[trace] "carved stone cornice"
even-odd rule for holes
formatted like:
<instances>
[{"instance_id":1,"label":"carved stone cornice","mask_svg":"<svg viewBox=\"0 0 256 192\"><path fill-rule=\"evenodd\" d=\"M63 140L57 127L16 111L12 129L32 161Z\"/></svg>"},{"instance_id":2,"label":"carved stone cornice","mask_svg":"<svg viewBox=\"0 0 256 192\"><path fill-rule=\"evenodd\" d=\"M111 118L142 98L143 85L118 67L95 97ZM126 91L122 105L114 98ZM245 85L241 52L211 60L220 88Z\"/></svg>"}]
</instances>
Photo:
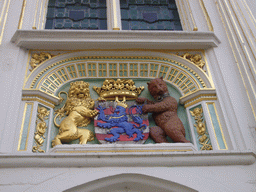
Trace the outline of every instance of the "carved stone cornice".
<instances>
[{"instance_id":1,"label":"carved stone cornice","mask_svg":"<svg viewBox=\"0 0 256 192\"><path fill-rule=\"evenodd\" d=\"M81 30L17 30L11 40L14 43L18 46L30 49L65 50L91 49L92 47L95 49L108 49L111 47L115 49L153 49L207 49L213 47L217 47L220 43L220 41L213 32L203 32L195 31L191 32L183 31L128 31L121 31L99 30L95 31Z\"/></svg>"},{"instance_id":2,"label":"carved stone cornice","mask_svg":"<svg viewBox=\"0 0 256 192\"><path fill-rule=\"evenodd\" d=\"M126 153L118 152L119 149L123 151L123 146L118 146L108 145L111 151L109 153L105 145L85 145L87 146L80 145L58 145L58 149L54 148L55 152L51 151L48 153L42 154L38 153L34 154L17 154L13 155L7 154L0 154L0 159L2 168L25 167L114 167L118 164L119 167L128 167L132 166L139 167L168 167L175 166L179 167L186 166L205 166L237 165L250 165L255 163L256 158L255 154L251 151L203 151L177 151L163 152L160 150L157 152L146 151L143 153L139 150L135 152L124 151ZM178 146L178 143L167 144L166 149L170 149L170 146ZM102 148L106 148L100 152L95 152L98 148ZM157 148L158 148L158 144L153 144ZM179 144L184 146L184 142ZM63 151L60 153L55 153L58 151ZM152 147L147 144L148 148ZM160 144L159 147L163 145L164 144ZM89 150L90 147L91 153Z\"/></svg>"},{"instance_id":3,"label":"carved stone cornice","mask_svg":"<svg viewBox=\"0 0 256 192\"><path fill-rule=\"evenodd\" d=\"M25 101L38 101L52 108L54 108L54 106L59 104L61 100L60 98L46 93L40 90L34 89L23 89L22 92L22 100Z\"/></svg>"},{"instance_id":4,"label":"carved stone cornice","mask_svg":"<svg viewBox=\"0 0 256 192\"><path fill-rule=\"evenodd\" d=\"M200 89L193 92L187 95L181 97L179 101L181 103L179 104L184 104L186 108L197 103L198 103L203 100L217 100L216 90L211 88L209 89Z\"/></svg>"}]
</instances>

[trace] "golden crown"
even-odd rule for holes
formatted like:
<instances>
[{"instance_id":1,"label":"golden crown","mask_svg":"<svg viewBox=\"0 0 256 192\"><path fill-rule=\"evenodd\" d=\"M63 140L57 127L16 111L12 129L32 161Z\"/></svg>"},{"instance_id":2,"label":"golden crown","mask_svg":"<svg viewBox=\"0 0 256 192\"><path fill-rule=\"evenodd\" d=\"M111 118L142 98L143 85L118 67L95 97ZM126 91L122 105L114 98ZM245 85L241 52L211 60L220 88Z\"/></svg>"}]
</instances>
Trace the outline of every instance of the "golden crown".
<instances>
[{"instance_id":1,"label":"golden crown","mask_svg":"<svg viewBox=\"0 0 256 192\"><path fill-rule=\"evenodd\" d=\"M130 79L126 80L127 79L119 79L115 80L111 79L106 79L103 83L102 87L96 87L94 86L93 88L97 93L100 97L106 100L114 100L119 101L119 99L123 99L123 101L128 100L133 100L137 98L141 93L144 89L143 85L137 88L135 85L134 81Z\"/></svg>"},{"instance_id":2,"label":"golden crown","mask_svg":"<svg viewBox=\"0 0 256 192\"><path fill-rule=\"evenodd\" d=\"M129 106L125 103L126 99L124 96L123 101L119 101L117 96L115 102L116 102L118 107L119 106L126 108Z\"/></svg>"}]
</instances>

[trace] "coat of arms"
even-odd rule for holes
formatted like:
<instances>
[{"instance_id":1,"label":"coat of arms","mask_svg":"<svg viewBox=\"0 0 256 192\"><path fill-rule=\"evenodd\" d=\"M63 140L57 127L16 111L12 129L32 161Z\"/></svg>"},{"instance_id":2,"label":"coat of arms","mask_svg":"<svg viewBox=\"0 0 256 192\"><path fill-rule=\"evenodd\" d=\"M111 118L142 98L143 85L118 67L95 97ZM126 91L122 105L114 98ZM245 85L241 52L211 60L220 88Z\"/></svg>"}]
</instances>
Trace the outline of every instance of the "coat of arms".
<instances>
[{"instance_id":1,"label":"coat of arms","mask_svg":"<svg viewBox=\"0 0 256 192\"><path fill-rule=\"evenodd\" d=\"M99 111L99 114L95 118L94 124L95 126L95 134L100 143L144 143L149 135L149 123L147 115L142 114L142 105L139 105L134 101L142 91L143 91L144 87L137 88L132 80L125 80L117 79L116 81L112 79L108 79L104 81L102 88L94 87L94 89L100 96L98 100L95 104L95 109Z\"/></svg>"}]
</instances>

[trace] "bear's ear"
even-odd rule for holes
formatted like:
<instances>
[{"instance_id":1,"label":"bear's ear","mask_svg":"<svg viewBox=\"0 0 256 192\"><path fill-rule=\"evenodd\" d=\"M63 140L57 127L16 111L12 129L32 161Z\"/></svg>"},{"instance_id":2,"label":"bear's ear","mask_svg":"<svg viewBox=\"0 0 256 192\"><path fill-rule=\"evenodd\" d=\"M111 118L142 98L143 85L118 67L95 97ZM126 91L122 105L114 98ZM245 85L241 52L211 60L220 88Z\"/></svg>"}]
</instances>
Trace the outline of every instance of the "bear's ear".
<instances>
[{"instance_id":1,"label":"bear's ear","mask_svg":"<svg viewBox=\"0 0 256 192\"><path fill-rule=\"evenodd\" d=\"M159 78L163 80L163 76L162 76Z\"/></svg>"},{"instance_id":2,"label":"bear's ear","mask_svg":"<svg viewBox=\"0 0 256 192\"><path fill-rule=\"evenodd\" d=\"M148 85L151 83L147 82L147 86Z\"/></svg>"}]
</instances>

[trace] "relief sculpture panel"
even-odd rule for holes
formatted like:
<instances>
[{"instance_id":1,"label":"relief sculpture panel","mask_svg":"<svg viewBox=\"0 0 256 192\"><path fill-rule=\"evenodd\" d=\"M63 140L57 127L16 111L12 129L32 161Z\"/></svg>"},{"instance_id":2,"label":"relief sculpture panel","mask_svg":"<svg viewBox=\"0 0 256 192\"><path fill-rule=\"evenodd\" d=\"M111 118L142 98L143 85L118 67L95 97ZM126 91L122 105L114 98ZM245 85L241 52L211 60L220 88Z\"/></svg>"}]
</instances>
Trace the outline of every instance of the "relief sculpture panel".
<instances>
[{"instance_id":1,"label":"relief sculpture panel","mask_svg":"<svg viewBox=\"0 0 256 192\"><path fill-rule=\"evenodd\" d=\"M120 144L164 143L175 142L190 143L189 138L189 134L186 117L184 116L185 110L177 101L178 92L172 87L171 89L176 98L170 96L167 85L162 78L157 78L150 81L148 80L141 81L129 79L105 79L103 82L99 80L94 82L90 81L90 86L93 97L91 97L89 89L89 83L82 81L70 82L70 88L59 92L59 97L67 95L64 105L55 110L54 125L60 129L52 141L52 147L61 144L76 144L75 140L79 139L79 144L85 144L90 141L96 141L92 143L111 144L115 143ZM179 115L182 114L182 121L179 119L177 111L179 106ZM140 86L148 84L148 90L144 90L144 86ZM149 98L153 96L156 101L151 101ZM155 86L162 87L158 90L155 90ZM183 124L186 123L186 132ZM135 81L139 85L135 86ZM161 105L160 109L156 108Z\"/></svg>"},{"instance_id":2,"label":"relief sculpture panel","mask_svg":"<svg viewBox=\"0 0 256 192\"><path fill-rule=\"evenodd\" d=\"M166 137L169 136L174 142L191 143L185 137L185 130L183 124L177 115L178 104L175 98L171 97L168 91L167 86L162 77L151 80L148 84L148 89L150 93L154 98L156 102L149 100L146 98L138 98L137 101L139 103L145 103L142 109L143 113L153 113L153 118L157 126L150 127L150 137L157 143L167 143L168 141Z\"/></svg>"},{"instance_id":3,"label":"relief sculpture panel","mask_svg":"<svg viewBox=\"0 0 256 192\"><path fill-rule=\"evenodd\" d=\"M89 141L94 140L94 134L90 130L86 129L80 129L76 127L86 127L91 121L93 117L97 115L98 111L97 110L93 110L94 106L94 100L90 96L89 88L89 84L83 81L78 81L70 84L71 86L68 93L68 98L64 106L54 112L57 114L54 119L55 126L59 127L59 132L52 142L52 146L62 144L62 142L68 143L71 141L78 139L80 140L80 144L85 144ZM58 124L55 119L65 116L64 115L68 116Z\"/></svg>"}]
</instances>

